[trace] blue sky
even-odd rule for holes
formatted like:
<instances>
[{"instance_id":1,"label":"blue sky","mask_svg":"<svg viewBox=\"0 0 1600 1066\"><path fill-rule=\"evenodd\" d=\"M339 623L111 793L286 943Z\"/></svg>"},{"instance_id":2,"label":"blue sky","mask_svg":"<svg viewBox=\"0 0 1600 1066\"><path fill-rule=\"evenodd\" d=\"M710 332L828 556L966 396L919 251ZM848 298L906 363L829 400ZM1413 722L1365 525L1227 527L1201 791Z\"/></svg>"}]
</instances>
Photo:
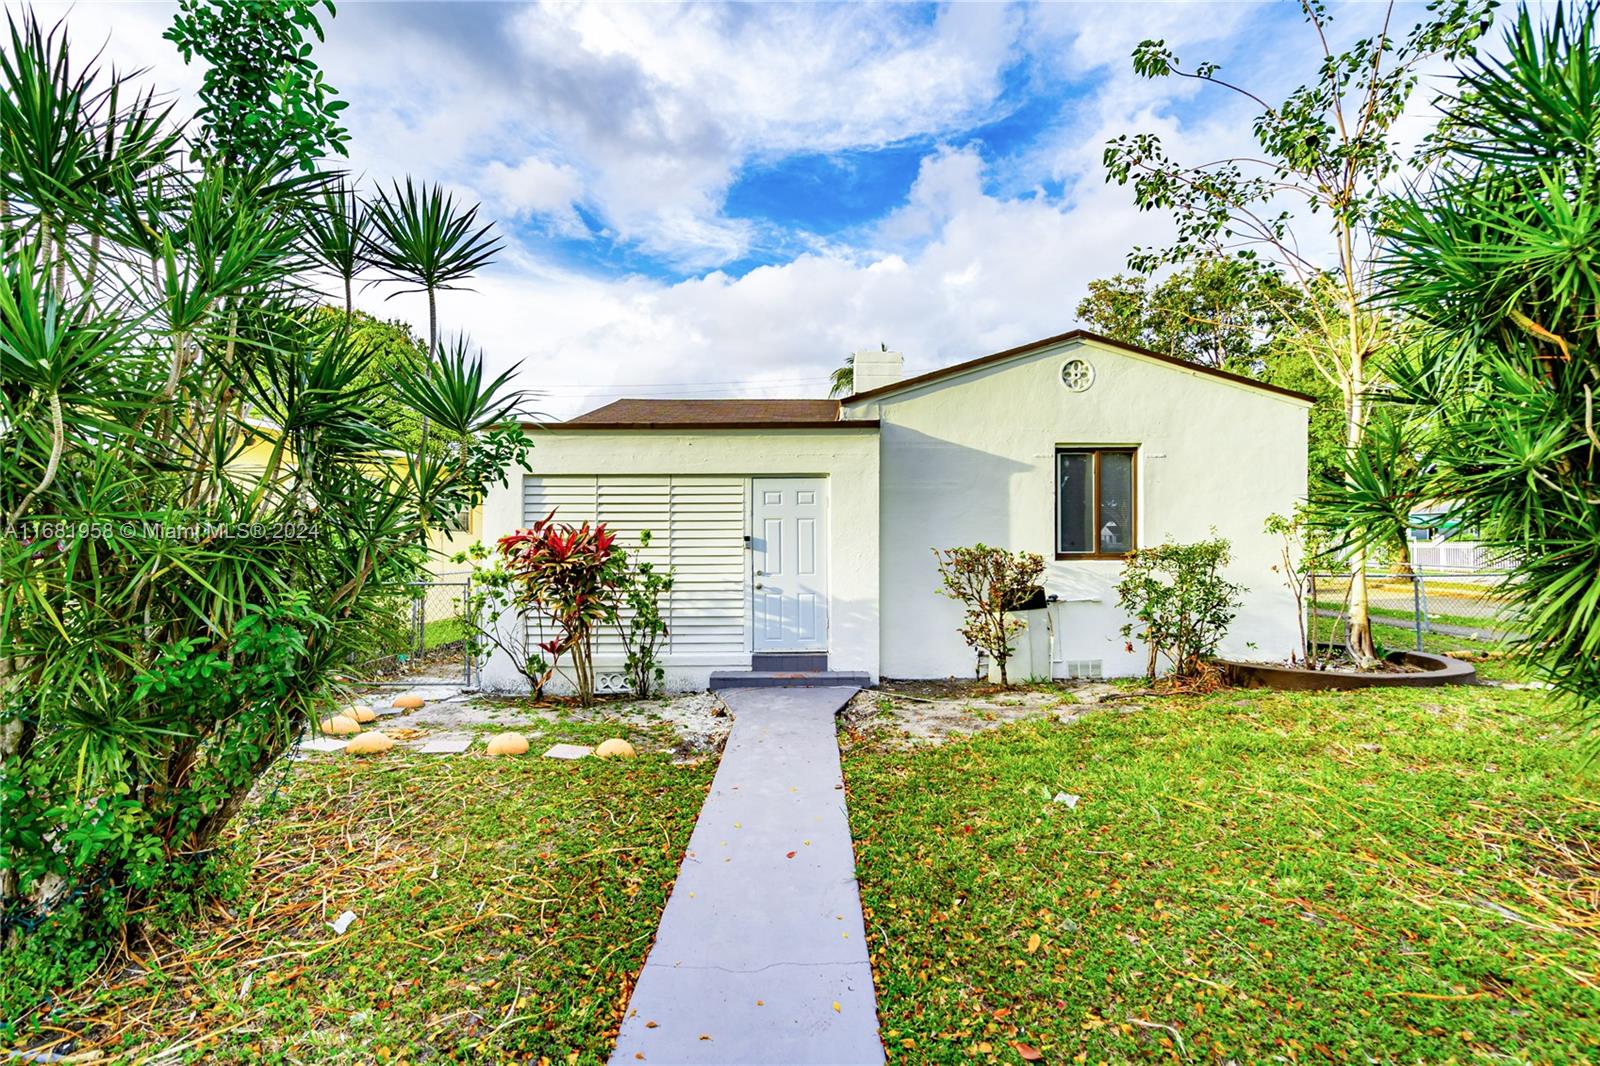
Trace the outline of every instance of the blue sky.
<instances>
[{"instance_id":1,"label":"blue sky","mask_svg":"<svg viewBox=\"0 0 1600 1066\"><path fill-rule=\"evenodd\" d=\"M1249 147L1248 109L1219 89L1134 77L1128 55L1142 37L1164 37L1186 60L1220 60L1227 74L1274 96L1315 73L1316 44L1292 2L899 5L539 4L343 3L317 55L331 83L350 101L351 167L370 181L411 174L481 201L506 238L506 253L474 286L443 301L445 328L470 333L497 366L521 363L524 385L547 392L547 408L564 415L621 394L822 395L828 371L854 349L888 343L917 371L1066 330L1089 280L1119 270L1130 247L1166 239L1166 221L1134 210L1129 190L1106 184L1100 158L1106 138L1125 132L1157 131L1186 159L1214 158ZM62 10L74 35L105 46L106 58L182 95L199 81L159 36L172 12L164 3L114 5L81 1ZM1338 33L1372 32L1383 15L1380 5L1348 3L1333 8ZM369 310L423 322L421 306L371 289L362 296ZM1421 17L1422 4L1400 5L1397 22Z\"/></svg>"}]
</instances>

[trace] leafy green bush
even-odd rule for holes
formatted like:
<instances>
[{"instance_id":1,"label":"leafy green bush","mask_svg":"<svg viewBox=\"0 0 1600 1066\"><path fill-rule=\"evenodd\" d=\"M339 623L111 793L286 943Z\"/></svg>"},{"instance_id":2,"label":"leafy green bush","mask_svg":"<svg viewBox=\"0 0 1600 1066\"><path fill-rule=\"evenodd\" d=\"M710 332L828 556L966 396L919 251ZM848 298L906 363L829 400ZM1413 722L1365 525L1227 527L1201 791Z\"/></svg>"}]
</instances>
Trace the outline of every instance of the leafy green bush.
<instances>
[{"instance_id":1,"label":"leafy green bush","mask_svg":"<svg viewBox=\"0 0 1600 1066\"><path fill-rule=\"evenodd\" d=\"M640 533L640 549L624 561L622 579L622 605L625 611L619 614L617 624L626 651L625 670L634 694L645 699L663 682L665 673L658 654L668 634L668 624L662 612L662 598L670 593L674 584L672 570L662 571L641 556L653 537L649 530Z\"/></svg>"},{"instance_id":2,"label":"leafy green bush","mask_svg":"<svg viewBox=\"0 0 1600 1066\"><path fill-rule=\"evenodd\" d=\"M1122 636L1143 641L1149 650L1147 677L1155 678L1159 657L1166 657L1177 677L1194 676L1205 659L1212 657L1239 607L1244 588L1221 577L1231 557L1229 540L1215 537L1190 544L1168 543L1135 551L1127 560L1117 587L1119 604L1133 619L1121 628Z\"/></svg>"},{"instance_id":3,"label":"leafy green bush","mask_svg":"<svg viewBox=\"0 0 1600 1066\"><path fill-rule=\"evenodd\" d=\"M480 664L495 651L499 651L528 682L531 695L537 700L554 673L554 665L542 652L528 625L522 623L516 601L518 588L505 556L498 552L492 553L480 543L474 543L466 550L453 556L454 561L471 565L461 621L468 656L474 664Z\"/></svg>"}]
</instances>

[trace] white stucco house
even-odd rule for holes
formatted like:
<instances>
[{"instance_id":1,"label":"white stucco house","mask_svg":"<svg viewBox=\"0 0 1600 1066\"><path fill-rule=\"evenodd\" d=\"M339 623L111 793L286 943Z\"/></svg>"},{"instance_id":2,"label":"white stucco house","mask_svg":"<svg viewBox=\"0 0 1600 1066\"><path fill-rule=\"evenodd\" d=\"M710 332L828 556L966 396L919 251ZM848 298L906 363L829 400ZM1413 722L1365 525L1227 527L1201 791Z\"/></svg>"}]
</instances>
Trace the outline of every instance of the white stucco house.
<instances>
[{"instance_id":1,"label":"white stucco house","mask_svg":"<svg viewBox=\"0 0 1600 1066\"><path fill-rule=\"evenodd\" d=\"M897 352L858 352L854 394L844 400L624 399L564 422L530 427L533 474L515 474L484 502L484 543L555 511L561 520L605 520L632 547L643 528L653 532L652 556L675 571L665 661L669 688L704 688L713 671L749 670L782 653L807 653L831 669L889 678L972 677L978 659L958 634L961 607L941 594L932 549L983 543L1046 556L1048 647L1028 671L1057 677L1133 675L1144 670L1145 650L1126 646L1114 588L1126 551L1168 540L1196 540L1217 531L1234 545L1231 578L1249 589L1223 650L1253 657L1287 656L1297 640L1293 600L1273 569L1279 546L1262 529L1269 513L1287 513L1305 493L1309 397L1075 331L912 377L903 378ZM482 669L485 688L513 691L525 682L502 656ZM596 651L598 673L620 670L621 649L607 638Z\"/></svg>"}]
</instances>

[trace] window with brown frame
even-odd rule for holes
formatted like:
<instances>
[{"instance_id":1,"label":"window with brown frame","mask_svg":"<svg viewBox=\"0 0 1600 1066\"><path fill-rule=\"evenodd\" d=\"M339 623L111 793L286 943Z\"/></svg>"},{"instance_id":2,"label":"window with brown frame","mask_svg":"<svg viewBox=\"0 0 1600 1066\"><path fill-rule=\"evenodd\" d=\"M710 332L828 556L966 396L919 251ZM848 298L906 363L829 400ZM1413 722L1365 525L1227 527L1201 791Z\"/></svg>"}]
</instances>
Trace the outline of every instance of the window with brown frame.
<instances>
[{"instance_id":1,"label":"window with brown frame","mask_svg":"<svg viewBox=\"0 0 1600 1066\"><path fill-rule=\"evenodd\" d=\"M1130 448L1062 448L1056 450L1056 558L1061 559L1086 558L1122 558L1135 549L1135 450Z\"/></svg>"}]
</instances>

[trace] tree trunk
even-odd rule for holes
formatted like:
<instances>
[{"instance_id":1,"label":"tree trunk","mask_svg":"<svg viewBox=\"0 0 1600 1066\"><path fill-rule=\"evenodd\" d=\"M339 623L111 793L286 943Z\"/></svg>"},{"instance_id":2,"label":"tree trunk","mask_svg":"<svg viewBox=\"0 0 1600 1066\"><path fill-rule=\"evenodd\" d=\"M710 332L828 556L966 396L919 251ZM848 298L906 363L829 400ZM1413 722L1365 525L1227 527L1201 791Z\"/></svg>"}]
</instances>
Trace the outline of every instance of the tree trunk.
<instances>
[{"instance_id":1,"label":"tree trunk","mask_svg":"<svg viewBox=\"0 0 1600 1066\"><path fill-rule=\"evenodd\" d=\"M1361 443L1364 425L1364 351L1359 317L1360 310L1352 288L1346 308L1349 350L1345 396L1347 415L1347 448L1352 454ZM1371 628L1366 573L1368 562L1367 548L1363 545L1354 552L1349 619L1350 632L1349 651L1362 668L1369 668L1377 662L1376 647Z\"/></svg>"}]
</instances>

